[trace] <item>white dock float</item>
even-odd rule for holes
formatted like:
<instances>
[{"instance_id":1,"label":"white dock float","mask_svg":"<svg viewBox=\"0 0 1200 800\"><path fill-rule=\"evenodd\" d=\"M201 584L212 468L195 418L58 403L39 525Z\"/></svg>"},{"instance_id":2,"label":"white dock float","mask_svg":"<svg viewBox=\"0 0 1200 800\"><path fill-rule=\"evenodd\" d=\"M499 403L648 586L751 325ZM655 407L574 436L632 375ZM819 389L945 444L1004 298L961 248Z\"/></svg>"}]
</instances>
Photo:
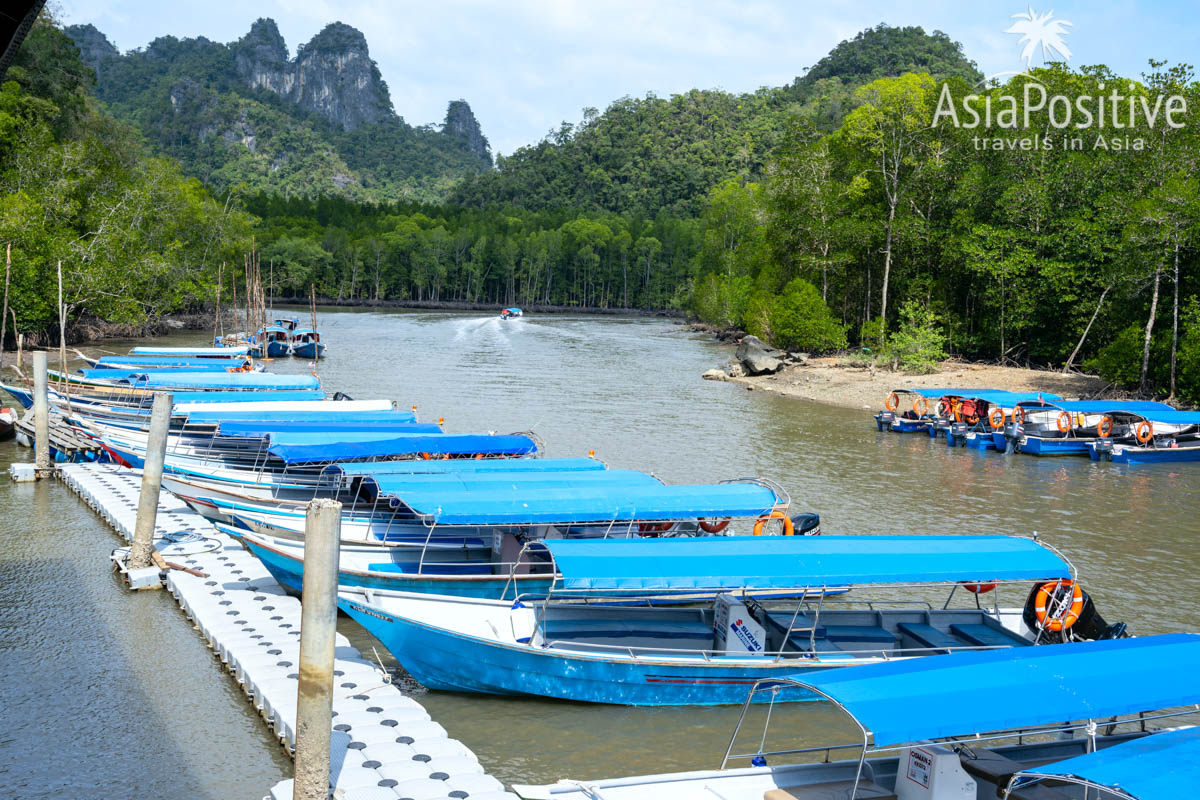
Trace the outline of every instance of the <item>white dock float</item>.
<instances>
[{"instance_id":1,"label":"white dock float","mask_svg":"<svg viewBox=\"0 0 1200 800\"><path fill-rule=\"evenodd\" d=\"M166 491L160 498L155 538L186 532L202 535L206 541L177 547L193 554L164 553L169 560L208 574L204 578L169 569L166 586L288 750L294 749L301 603L283 591L261 563L235 540L223 534ZM363 657L340 633L336 648L331 779L333 796L345 800L439 800L443 798L470 798L474 800L517 800L498 780L486 774L473 753L432 720L420 704L401 694L379 667ZM60 477L128 541L135 525L140 480L139 473L109 464L59 464ZM292 800L292 782L289 778L271 789L268 800Z\"/></svg>"}]
</instances>

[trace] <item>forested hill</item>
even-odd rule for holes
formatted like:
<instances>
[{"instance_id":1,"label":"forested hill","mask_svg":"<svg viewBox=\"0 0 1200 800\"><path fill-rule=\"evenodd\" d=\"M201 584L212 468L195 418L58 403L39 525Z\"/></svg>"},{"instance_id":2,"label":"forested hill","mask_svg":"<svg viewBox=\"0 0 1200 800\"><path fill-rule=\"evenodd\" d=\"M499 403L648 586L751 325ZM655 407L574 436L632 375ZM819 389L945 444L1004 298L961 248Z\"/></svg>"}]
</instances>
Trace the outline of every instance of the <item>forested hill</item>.
<instances>
[{"instance_id":1,"label":"forested hill","mask_svg":"<svg viewBox=\"0 0 1200 800\"><path fill-rule=\"evenodd\" d=\"M338 22L328 26L291 56L273 20L260 18L242 39L226 45L203 38L162 37L123 56L94 25L70 26L66 30L80 49L83 60L96 71L95 94L117 118L137 126L157 150L178 160L187 174L195 176L215 191L244 184L249 190L304 196L329 195L364 201L441 199L458 180L491 167L490 148L465 100L450 102L444 125L413 127L395 113L387 90L360 31Z\"/></svg>"},{"instance_id":2,"label":"forested hill","mask_svg":"<svg viewBox=\"0 0 1200 800\"><path fill-rule=\"evenodd\" d=\"M498 169L464 181L451 197L455 202L478 207L499 203L537 210L561 208L655 215L661 212L694 217L703 207L706 193L727 178L757 182L795 120L822 132L835 129L854 104L854 89L877 78L913 71L927 72L937 79L957 77L974 84L981 75L956 42L938 30L927 35L921 27L892 27L882 24L840 44L792 85L739 94L716 90L695 90L665 98L649 94L642 98L622 97L602 112L587 108L579 125L564 123L541 141L498 159Z\"/></svg>"}]
</instances>

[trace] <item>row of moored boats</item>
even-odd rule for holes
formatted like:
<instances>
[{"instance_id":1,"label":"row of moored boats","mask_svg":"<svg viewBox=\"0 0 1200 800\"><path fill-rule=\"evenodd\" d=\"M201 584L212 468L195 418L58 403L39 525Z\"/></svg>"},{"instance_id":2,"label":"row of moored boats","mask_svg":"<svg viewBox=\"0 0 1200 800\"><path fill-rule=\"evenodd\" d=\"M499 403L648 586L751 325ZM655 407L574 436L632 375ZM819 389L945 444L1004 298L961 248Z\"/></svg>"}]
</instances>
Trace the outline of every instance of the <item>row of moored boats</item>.
<instances>
[{"instance_id":1,"label":"row of moored boats","mask_svg":"<svg viewBox=\"0 0 1200 800\"><path fill-rule=\"evenodd\" d=\"M946 388L900 388L888 394L884 408L875 415L878 430L905 433L924 433L931 437L943 437L949 446L1009 453L1019 452L1034 455L1078 455L1125 464L1143 464L1200 461L1200 411L1181 411L1161 402L1122 400L1067 400L1050 393L1027 393L998 390Z\"/></svg>"},{"instance_id":2,"label":"row of moored boats","mask_svg":"<svg viewBox=\"0 0 1200 800\"><path fill-rule=\"evenodd\" d=\"M1175 716L1196 709L1200 637L1184 634L1131 638L1124 625L1103 619L1068 556L1036 538L995 535L821 535L817 515L794 512L787 490L767 478L734 478L713 484L668 484L649 472L611 467L595 456L549 457L536 433L454 432L388 400L357 400L327 393L315 376L272 375L239 355L184 350L120 357L79 375L57 375L50 396L56 420L96 442L102 459L138 469L146 457L150 408L156 391L174 395L162 485L254 553L287 590L298 592L303 583L306 503L321 496L342 502L338 606L379 639L413 677L431 689L646 706L744 704L743 715L720 770L516 788L529 798L903 798L909 800L1084 797L1080 785L1105 786L1119 776L1120 797L1163 798L1162 786L1197 754L1198 736ZM779 742L790 734L820 735L804 722L800 703L829 703L852 720L862 740L811 747ZM773 709L776 731L748 736L746 709ZM7 389L28 405L28 388Z\"/></svg>"}]
</instances>

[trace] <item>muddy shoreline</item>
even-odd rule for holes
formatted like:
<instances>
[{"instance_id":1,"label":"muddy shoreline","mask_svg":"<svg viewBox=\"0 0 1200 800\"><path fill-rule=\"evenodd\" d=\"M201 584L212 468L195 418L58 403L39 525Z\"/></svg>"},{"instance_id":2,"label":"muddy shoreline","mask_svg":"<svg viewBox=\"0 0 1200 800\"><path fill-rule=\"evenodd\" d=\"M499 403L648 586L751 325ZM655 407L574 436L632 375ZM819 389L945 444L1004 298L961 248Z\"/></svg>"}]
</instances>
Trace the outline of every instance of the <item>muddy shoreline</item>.
<instances>
[{"instance_id":1,"label":"muddy shoreline","mask_svg":"<svg viewBox=\"0 0 1200 800\"><path fill-rule=\"evenodd\" d=\"M967 362L953 359L941 363L939 371L925 375L912 375L851 356L812 357L796 354L797 358L787 360L779 371L772 374L743 375L739 365L733 366L737 332L718 331L702 324L690 324L689 330L714 334L718 342L729 345L729 359L704 374L704 378L740 384L748 390L758 390L835 406L858 409L881 409L888 394L895 389L941 387L995 389L1023 392L1041 392L1057 394L1065 399L1125 399L1132 396L1095 375Z\"/></svg>"}]
</instances>

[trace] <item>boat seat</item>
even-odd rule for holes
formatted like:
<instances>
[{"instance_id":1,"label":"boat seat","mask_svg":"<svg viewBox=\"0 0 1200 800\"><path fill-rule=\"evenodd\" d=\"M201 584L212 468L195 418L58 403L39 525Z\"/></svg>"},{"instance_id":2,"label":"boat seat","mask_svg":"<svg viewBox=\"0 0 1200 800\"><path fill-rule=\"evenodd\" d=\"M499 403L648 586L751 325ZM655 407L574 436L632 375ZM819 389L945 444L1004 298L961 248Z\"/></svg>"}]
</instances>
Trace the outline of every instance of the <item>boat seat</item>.
<instances>
[{"instance_id":1,"label":"boat seat","mask_svg":"<svg viewBox=\"0 0 1200 800\"><path fill-rule=\"evenodd\" d=\"M894 634L881 627L860 625L824 625L826 638L836 641L842 640L869 641L879 643L894 643L896 638Z\"/></svg>"},{"instance_id":2,"label":"boat seat","mask_svg":"<svg viewBox=\"0 0 1200 800\"><path fill-rule=\"evenodd\" d=\"M543 620L542 625L543 635L546 640L582 638L633 638L713 640L714 634L712 628L699 621L675 620L649 620L634 621L611 618L585 619L580 618Z\"/></svg>"},{"instance_id":3,"label":"boat seat","mask_svg":"<svg viewBox=\"0 0 1200 800\"><path fill-rule=\"evenodd\" d=\"M854 780L844 780L794 787L770 789L764 793L764 800L852 800L851 794L854 788ZM858 784L853 800L897 800L897 795L870 781L865 779Z\"/></svg>"},{"instance_id":4,"label":"boat seat","mask_svg":"<svg viewBox=\"0 0 1200 800\"><path fill-rule=\"evenodd\" d=\"M930 625L922 623L898 623L898 630L916 640L919 645L940 654L948 653L952 648L962 647L962 642L953 636Z\"/></svg>"},{"instance_id":5,"label":"boat seat","mask_svg":"<svg viewBox=\"0 0 1200 800\"><path fill-rule=\"evenodd\" d=\"M960 753L960 762L964 770L973 777L996 786L996 795L1000 797L1012 775L1030 767L990 750L981 749L974 751L975 758L968 756L966 752ZM1063 800L1064 796L1062 792L1040 784L1034 784L1015 791L1009 796L1015 800Z\"/></svg>"},{"instance_id":6,"label":"boat seat","mask_svg":"<svg viewBox=\"0 0 1200 800\"><path fill-rule=\"evenodd\" d=\"M1031 642L1017 634L1003 629L994 628L982 623L974 624L953 624L950 629L953 634L962 638L971 644L983 647L1010 647L1031 645Z\"/></svg>"}]
</instances>

